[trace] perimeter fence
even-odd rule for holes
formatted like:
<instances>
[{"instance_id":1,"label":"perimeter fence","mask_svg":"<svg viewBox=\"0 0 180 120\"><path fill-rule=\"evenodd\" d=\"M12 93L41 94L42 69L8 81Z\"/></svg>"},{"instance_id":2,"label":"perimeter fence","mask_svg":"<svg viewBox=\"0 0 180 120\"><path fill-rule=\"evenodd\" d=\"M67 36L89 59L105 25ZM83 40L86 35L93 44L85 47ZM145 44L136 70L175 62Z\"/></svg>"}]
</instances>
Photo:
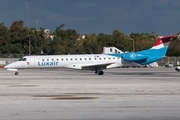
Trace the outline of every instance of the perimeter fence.
<instances>
[{"instance_id":1,"label":"perimeter fence","mask_svg":"<svg viewBox=\"0 0 180 120\"><path fill-rule=\"evenodd\" d=\"M172 62L174 66L179 66L180 64L180 57L164 57L164 58L158 61L158 65L160 66L164 66L168 61L171 61Z\"/></svg>"}]
</instances>

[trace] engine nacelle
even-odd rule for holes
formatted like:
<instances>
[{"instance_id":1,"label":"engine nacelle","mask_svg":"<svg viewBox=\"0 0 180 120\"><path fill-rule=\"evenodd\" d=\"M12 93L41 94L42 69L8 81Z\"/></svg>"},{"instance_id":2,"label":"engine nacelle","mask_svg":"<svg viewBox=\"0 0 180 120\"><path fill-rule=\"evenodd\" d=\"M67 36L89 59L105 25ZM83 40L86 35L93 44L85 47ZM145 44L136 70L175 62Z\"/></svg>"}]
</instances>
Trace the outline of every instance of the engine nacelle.
<instances>
[{"instance_id":1,"label":"engine nacelle","mask_svg":"<svg viewBox=\"0 0 180 120\"><path fill-rule=\"evenodd\" d=\"M125 61L137 61L147 59L149 56L150 55L140 54L132 52L130 53L124 53L123 58Z\"/></svg>"}]
</instances>

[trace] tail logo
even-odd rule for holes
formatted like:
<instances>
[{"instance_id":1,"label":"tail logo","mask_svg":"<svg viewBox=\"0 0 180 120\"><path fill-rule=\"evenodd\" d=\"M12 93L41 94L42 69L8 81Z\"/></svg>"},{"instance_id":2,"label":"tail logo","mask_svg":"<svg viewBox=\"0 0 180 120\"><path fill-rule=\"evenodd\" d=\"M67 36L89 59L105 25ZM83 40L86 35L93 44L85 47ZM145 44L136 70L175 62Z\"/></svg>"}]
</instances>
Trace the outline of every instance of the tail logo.
<instances>
[{"instance_id":1,"label":"tail logo","mask_svg":"<svg viewBox=\"0 0 180 120\"><path fill-rule=\"evenodd\" d=\"M130 55L131 60L132 58L133 60L136 56L136 54L132 53Z\"/></svg>"}]
</instances>

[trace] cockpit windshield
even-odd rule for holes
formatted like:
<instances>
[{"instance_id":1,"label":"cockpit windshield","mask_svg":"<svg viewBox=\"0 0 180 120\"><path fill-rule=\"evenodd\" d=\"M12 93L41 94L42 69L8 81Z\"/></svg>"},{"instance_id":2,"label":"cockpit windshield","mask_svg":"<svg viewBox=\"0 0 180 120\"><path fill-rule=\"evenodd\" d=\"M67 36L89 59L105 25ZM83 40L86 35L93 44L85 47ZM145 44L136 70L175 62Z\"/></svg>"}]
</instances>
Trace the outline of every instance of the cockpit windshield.
<instances>
[{"instance_id":1,"label":"cockpit windshield","mask_svg":"<svg viewBox=\"0 0 180 120\"><path fill-rule=\"evenodd\" d=\"M19 61L22 61L23 58L20 58Z\"/></svg>"},{"instance_id":2,"label":"cockpit windshield","mask_svg":"<svg viewBox=\"0 0 180 120\"><path fill-rule=\"evenodd\" d=\"M26 58L20 58L19 61L26 61Z\"/></svg>"}]
</instances>

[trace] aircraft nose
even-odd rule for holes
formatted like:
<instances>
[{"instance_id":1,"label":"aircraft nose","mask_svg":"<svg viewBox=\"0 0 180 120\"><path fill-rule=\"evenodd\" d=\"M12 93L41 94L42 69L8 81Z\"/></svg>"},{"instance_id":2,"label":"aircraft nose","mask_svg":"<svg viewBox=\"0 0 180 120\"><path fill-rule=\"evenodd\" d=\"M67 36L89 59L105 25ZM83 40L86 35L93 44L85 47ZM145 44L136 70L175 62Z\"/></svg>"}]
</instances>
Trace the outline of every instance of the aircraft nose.
<instances>
[{"instance_id":1,"label":"aircraft nose","mask_svg":"<svg viewBox=\"0 0 180 120\"><path fill-rule=\"evenodd\" d=\"M16 64L14 63L12 63L7 65L3 68L12 69L10 68L15 68L16 66Z\"/></svg>"},{"instance_id":2,"label":"aircraft nose","mask_svg":"<svg viewBox=\"0 0 180 120\"><path fill-rule=\"evenodd\" d=\"M15 69L21 67L19 62L17 61L18 62L14 62L9 64L4 67L4 68L11 69Z\"/></svg>"},{"instance_id":3,"label":"aircraft nose","mask_svg":"<svg viewBox=\"0 0 180 120\"><path fill-rule=\"evenodd\" d=\"M4 66L4 68L9 68L9 65L5 65L7 66Z\"/></svg>"}]
</instances>

